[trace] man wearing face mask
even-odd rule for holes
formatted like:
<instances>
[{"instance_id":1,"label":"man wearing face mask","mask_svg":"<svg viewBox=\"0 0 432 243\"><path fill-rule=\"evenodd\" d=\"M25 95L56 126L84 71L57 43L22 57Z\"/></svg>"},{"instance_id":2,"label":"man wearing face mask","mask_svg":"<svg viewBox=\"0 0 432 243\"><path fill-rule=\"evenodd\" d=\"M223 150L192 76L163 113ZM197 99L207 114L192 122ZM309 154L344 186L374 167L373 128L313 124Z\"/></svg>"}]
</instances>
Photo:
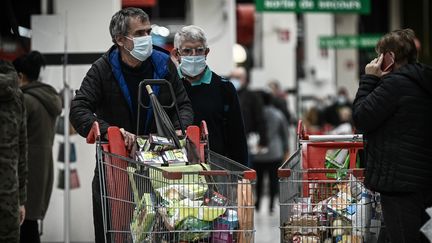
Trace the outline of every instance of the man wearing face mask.
<instances>
[{"instance_id":1,"label":"man wearing face mask","mask_svg":"<svg viewBox=\"0 0 432 243\"><path fill-rule=\"evenodd\" d=\"M268 149L267 147L269 142L268 142L266 122L263 111L264 111L264 106L263 102L261 98L256 92L249 89L249 82L246 69L243 67L237 67L230 73L230 79L237 91L244 120L245 129L246 135L249 140L249 150L251 157L251 162L253 162L254 155L262 153L267 153ZM256 134L260 135L258 141L254 141L254 136L252 136Z\"/></svg>"},{"instance_id":2,"label":"man wearing face mask","mask_svg":"<svg viewBox=\"0 0 432 243\"><path fill-rule=\"evenodd\" d=\"M209 144L211 150L228 157L237 162L244 164L248 164L248 159L247 146L242 116L236 91L233 85L227 80L212 72L206 63L206 58L210 50L207 45L207 40L204 32L200 27L191 25L182 28L174 37L174 48L170 54L179 62L178 72L183 80L183 83L191 101L194 113L194 124L199 125L202 120L206 121L209 132Z\"/></svg>"},{"instance_id":3,"label":"man wearing face mask","mask_svg":"<svg viewBox=\"0 0 432 243\"><path fill-rule=\"evenodd\" d=\"M148 15L142 10L137 8L127 8L119 11L113 15L109 28L114 45L100 58L93 64L84 79L71 104L70 119L73 126L80 135L86 137L94 121L99 121L101 134L105 138L108 126L119 126L127 147L130 150L135 140L135 132L137 128L138 87L140 82L145 79L165 79L171 83L175 94L182 124L186 127L193 122L193 113L190 101L177 73L169 71L169 66L174 65L168 54L152 46L151 27ZM104 242L102 215L98 170L96 168L93 180L93 211L96 242ZM137 131L139 135L155 132L156 128L152 111L141 108L139 126ZM161 104L169 104L171 100L168 87L156 85L153 89ZM174 109L166 111L176 129L180 129L180 124ZM143 103L148 104L149 98L143 90Z\"/></svg>"}]
</instances>

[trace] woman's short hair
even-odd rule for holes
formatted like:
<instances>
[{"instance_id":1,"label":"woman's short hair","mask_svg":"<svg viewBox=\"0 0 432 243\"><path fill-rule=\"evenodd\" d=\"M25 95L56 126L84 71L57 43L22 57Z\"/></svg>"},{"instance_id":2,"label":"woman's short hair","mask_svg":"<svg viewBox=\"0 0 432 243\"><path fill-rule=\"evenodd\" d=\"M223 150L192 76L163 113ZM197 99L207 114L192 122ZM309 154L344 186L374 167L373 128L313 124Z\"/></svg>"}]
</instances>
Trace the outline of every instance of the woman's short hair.
<instances>
[{"instance_id":1,"label":"woman's short hair","mask_svg":"<svg viewBox=\"0 0 432 243\"><path fill-rule=\"evenodd\" d=\"M111 37L113 42L116 43L115 38L118 36L127 36L130 28L130 19L133 18L137 18L143 23L149 21L149 17L147 13L145 13L142 9L130 7L121 10L114 14L111 19L109 28Z\"/></svg>"},{"instance_id":2,"label":"woman's short hair","mask_svg":"<svg viewBox=\"0 0 432 243\"><path fill-rule=\"evenodd\" d=\"M406 62L409 63L413 63L417 62L417 50L415 44L415 32L411 29L403 29L399 30L395 30L391 32L384 35L378 42L375 49L378 54L389 52L395 52L395 63L402 63Z\"/></svg>"},{"instance_id":3,"label":"woman's short hair","mask_svg":"<svg viewBox=\"0 0 432 243\"><path fill-rule=\"evenodd\" d=\"M181 44L186 41L201 42L203 43L204 47L207 47L207 39L205 35L205 33L203 29L197 26L193 25L189 25L184 27L179 31L175 34L174 41L174 48L180 48Z\"/></svg>"}]
</instances>

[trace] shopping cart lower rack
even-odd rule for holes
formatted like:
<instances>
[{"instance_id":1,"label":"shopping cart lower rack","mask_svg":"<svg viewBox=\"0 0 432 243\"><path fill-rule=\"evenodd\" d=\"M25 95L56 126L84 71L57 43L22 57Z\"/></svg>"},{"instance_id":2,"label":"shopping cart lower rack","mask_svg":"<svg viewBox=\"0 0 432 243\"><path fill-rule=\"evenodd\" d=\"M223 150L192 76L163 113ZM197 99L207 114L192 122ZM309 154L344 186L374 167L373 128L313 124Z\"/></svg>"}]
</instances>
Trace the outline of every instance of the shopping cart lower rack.
<instances>
[{"instance_id":1,"label":"shopping cart lower rack","mask_svg":"<svg viewBox=\"0 0 432 243\"><path fill-rule=\"evenodd\" d=\"M377 242L379 232L381 225L381 212L380 205L377 201L374 194L367 190L362 183L362 169L349 169L344 171L345 177L337 180L333 179L323 180L319 178L328 173L335 173L335 169L319 169L291 170L287 169L279 172L281 177L280 186L280 218L281 242L306 242L311 243L326 242Z\"/></svg>"},{"instance_id":2,"label":"shopping cart lower rack","mask_svg":"<svg viewBox=\"0 0 432 243\"><path fill-rule=\"evenodd\" d=\"M165 167L147 164L130 159L124 154L119 155L119 147L124 146L118 128L110 127L108 131L109 142L105 143L100 141L97 123L88 138L88 142L96 142L97 154L97 161L99 170L103 209L103 219L106 242L179 242L246 243L253 242L254 233L253 218L254 206L252 188L255 178L255 171L211 151L200 151L200 155L207 155L206 163L201 163L190 165L178 165ZM204 148L200 144L196 144L198 148Z\"/></svg>"}]
</instances>

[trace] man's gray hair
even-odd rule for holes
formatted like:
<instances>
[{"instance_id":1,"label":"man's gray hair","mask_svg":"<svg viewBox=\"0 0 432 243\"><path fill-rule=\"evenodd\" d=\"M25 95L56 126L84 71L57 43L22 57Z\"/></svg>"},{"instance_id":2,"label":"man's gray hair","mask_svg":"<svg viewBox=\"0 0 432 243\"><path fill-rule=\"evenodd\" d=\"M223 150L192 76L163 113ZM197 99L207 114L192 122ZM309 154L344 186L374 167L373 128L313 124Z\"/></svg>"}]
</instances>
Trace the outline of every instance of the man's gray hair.
<instances>
[{"instance_id":1,"label":"man's gray hair","mask_svg":"<svg viewBox=\"0 0 432 243\"><path fill-rule=\"evenodd\" d=\"M115 38L118 36L127 36L130 28L130 22L131 18L138 18L142 23L145 22L149 21L149 17L147 13L145 13L142 9L130 7L121 10L114 14L112 17L109 28L112 39L113 42L116 43Z\"/></svg>"},{"instance_id":2,"label":"man's gray hair","mask_svg":"<svg viewBox=\"0 0 432 243\"><path fill-rule=\"evenodd\" d=\"M207 47L207 39L205 35L205 33L202 28L199 27L194 25L190 25L184 27L179 31L175 34L174 41L174 48L180 48L181 45L186 41L198 42L202 42L204 45L204 47Z\"/></svg>"}]
</instances>

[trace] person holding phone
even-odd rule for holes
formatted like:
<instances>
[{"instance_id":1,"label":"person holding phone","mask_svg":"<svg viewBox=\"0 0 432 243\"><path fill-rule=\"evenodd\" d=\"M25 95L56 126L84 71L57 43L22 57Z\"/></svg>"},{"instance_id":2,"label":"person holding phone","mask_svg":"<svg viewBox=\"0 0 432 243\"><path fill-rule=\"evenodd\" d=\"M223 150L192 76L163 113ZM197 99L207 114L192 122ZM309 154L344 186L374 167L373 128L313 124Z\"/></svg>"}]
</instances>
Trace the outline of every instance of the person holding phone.
<instances>
[{"instance_id":1,"label":"person holding phone","mask_svg":"<svg viewBox=\"0 0 432 243\"><path fill-rule=\"evenodd\" d=\"M424 210L432 205L432 141L432 111L432 67L417 62L417 52L414 40L416 35L412 29L394 30L383 36L376 45L376 50L379 56L366 65L365 74L361 76L358 90L353 105L353 120L357 129L364 134L366 165L365 184L369 189L380 192L385 225L391 242L429 242L420 231L421 226L430 219Z\"/></svg>"}]
</instances>

